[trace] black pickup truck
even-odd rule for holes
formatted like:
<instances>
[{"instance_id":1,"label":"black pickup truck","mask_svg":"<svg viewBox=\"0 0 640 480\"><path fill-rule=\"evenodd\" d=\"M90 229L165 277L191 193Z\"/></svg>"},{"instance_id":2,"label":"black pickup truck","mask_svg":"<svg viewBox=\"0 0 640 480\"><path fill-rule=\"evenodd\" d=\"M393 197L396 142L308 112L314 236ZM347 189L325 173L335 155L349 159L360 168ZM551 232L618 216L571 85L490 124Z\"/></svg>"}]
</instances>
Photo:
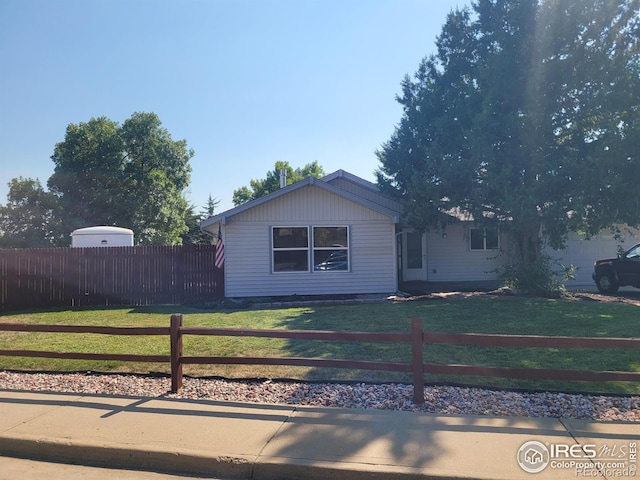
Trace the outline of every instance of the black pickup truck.
<instances>
[{"instance_id":1,"label":"black pickup truck","mask_svg":"<svg viewBox=\"0 0 640 480\"><path fill-rule=\"evenodd\" d=\"M616 258L611 259L597 260L594 265L594 271L592 276L600 292L608 294L616 293L621 286L632 286L640 289L640 244L637 244Z\"/></svg>"}]
</instances>

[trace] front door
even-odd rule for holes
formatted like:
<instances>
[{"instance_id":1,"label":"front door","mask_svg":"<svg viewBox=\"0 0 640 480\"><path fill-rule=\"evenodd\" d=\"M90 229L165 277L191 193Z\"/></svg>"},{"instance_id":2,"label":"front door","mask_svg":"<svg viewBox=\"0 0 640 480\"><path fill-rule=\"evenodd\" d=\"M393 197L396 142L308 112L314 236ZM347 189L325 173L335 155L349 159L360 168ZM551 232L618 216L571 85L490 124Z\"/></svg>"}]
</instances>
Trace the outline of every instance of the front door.
<instances>
[{"instance_id":1,"label":"front door","mask_svg":"<svg viewBox=\"0 0 640 480\"><path fill-rule=\"evenodd\" d=\"M402 263L403 281L424 281L428 280L426 276L427 269L426 260L427 260L426 253L425 236L421 234L413 232L404 232L402 236L402 250L403 248Z\"/></svg>"}]
</instances>

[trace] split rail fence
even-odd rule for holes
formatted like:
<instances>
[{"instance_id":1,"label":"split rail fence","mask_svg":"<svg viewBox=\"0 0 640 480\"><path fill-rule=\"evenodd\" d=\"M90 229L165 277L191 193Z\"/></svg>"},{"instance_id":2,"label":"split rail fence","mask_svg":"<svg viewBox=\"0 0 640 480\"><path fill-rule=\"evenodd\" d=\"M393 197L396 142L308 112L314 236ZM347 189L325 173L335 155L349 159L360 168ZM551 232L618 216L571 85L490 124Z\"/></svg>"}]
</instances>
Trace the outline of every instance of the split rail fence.
<instances>
[{"instance_id":1,"label":"split rail fence","mask_svg":"<svg viewBox=\"0 0 640 480\"><path fill-rule=\"evenodd\" d=\"M145 355L80 353L16 350L0 350L0 356L33 357L90 360L113 360L118 361L171 363L171 392L178 392L183 386L183 364L219 364L284 365L405 372L412 374L414 391L413 400L416 404L424 403L424 374L459 375L573 381L611 381L640 382L640 372L610 371L593 371L497 367L424 363L424 345L436 344L473 345L489 347L532 348L615 348L640 350L640 338L546 337L540 336L473 334L456 334L423 331L421 319L412 319L410 332L400 333L293 330L265 330L193 327L183 326L183 314L173 314L169 327L121 327L46 325L0 323L0 331L79 333L118 335L161 335L170 337L170 355ZM281 357L184 356L182 338L186 335L283 338L295 339L366 342L392 342L408 344L411 350L411 363L402 363L341 359Z\"/></svg>"},{"instance_id":2,"label":"split rail fence","mask_svg":"<svg viewBox=\"0 0 640 480\"><path fill-rule=\"evenodd\" d=\"M67 306L79 306L180 304L204 302L219 299L224 296L224 279L222 270L215 268L215 247L211 245L184 245L180 246L152 246L30 249L0 249L0 310L13 310Z\"/></svg>"}]
</instances>

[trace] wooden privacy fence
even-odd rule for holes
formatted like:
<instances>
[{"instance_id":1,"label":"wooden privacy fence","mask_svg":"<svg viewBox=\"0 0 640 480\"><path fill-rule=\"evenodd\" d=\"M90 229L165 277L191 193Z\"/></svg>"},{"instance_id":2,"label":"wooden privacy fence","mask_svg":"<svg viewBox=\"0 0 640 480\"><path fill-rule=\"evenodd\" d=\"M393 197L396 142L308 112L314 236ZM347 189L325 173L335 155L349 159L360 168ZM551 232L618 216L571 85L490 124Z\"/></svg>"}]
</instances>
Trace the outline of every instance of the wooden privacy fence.
<instances>
[{"instance_id":1,"label":"wooden privacy fence","mask_svg":"<svg viewBox=\"0 0 640 480\"><path fill-rule=\"evenodd\" d=\"M455 334L423 331L421 319L412 319L409 333L358 332L299 330L262 330L196 327L183 326L183 314L173 314L169 327L117 327L21 324L13 323L0 323L0 331L79 333L118 335L161 335L170 337L170 355L149 355L81 353L21 350L0 350L0 356L33 357L68 359L171 363L171 391L177 393L183 386L183 364L224 364L285 365L406 372L412 374L414 391L413 401L417 404L424 404L424 374L466 375L528 379L587 381L611 381L640 382L640 372L606 371L588 371L432 364L424 364L424 344L451 344L519 348L616 348L640 350L640 338L543 337L539 336L474 334ZM185 356L183 352L183 335L234 336L365 342L395 342L411 345L411 363L402 363L340 359L286 357L267 357Z\"/></svg>"},{"instance_id":2,"label":"wooden privacy fence","mask_svg":"<svg viewBox=\"0 0 640 480\"><path fill-rule=\"evenodd\" d=\"M12 310L66 306L77 306L179 304L203 302L224 297L223 272L214 266L216 248L212 245L185 245L177 246L98 247L88 248L10 249L0 249L0 310Z\"/></svg>"}]
</instances>

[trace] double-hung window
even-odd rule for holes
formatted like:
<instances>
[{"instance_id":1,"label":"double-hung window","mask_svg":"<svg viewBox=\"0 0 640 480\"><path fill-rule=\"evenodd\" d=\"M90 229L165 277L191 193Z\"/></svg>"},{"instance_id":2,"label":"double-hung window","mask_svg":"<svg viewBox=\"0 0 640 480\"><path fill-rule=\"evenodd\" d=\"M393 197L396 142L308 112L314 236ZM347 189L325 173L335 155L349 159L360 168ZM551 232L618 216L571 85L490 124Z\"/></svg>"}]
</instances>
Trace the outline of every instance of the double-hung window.
<instances>
[{"instance_id":1,"label":"double-hung window","mask_svg":"<svg viewBox=\"0 0 640 480\"><path fill-rule=\"evenodd\" d=\"M347 226L298 226L290 227L284 226L282 227L272 227L272 264L273 272L313 272L336 271L349 271L350 267L349 244L349 234Z\"/></svg>"},{"instance_id":2,"label":"double-hung window","mask_svg":"<svg viewBox=\"0 0 640 480\"><path fill-rule=\"evenodd\" d=\"M499 233L497 228L472 228L470 231L470 250L495 250L499 249Z\"/></svg>"},{"instance_id":3,"label":"double-hung window","mask_svg":"<svg viewBox=\"0 0 640 480\"><path fill-rule=\"evenodd\" d=\"M273 227L272 232L273 272L309 272L309 227Z\"/></svg>"},{"instance_id":4,"label":"double-hung window","mask_svg":"<svg viewBox=\"0 0 640 480\"><path fill-rule=\"evenodd\" d=\"M330 226L328 227L313 227L313 259L314 271L349 271L349 250L348 227L344 226Z\"/></svg>"}]
</instances>

